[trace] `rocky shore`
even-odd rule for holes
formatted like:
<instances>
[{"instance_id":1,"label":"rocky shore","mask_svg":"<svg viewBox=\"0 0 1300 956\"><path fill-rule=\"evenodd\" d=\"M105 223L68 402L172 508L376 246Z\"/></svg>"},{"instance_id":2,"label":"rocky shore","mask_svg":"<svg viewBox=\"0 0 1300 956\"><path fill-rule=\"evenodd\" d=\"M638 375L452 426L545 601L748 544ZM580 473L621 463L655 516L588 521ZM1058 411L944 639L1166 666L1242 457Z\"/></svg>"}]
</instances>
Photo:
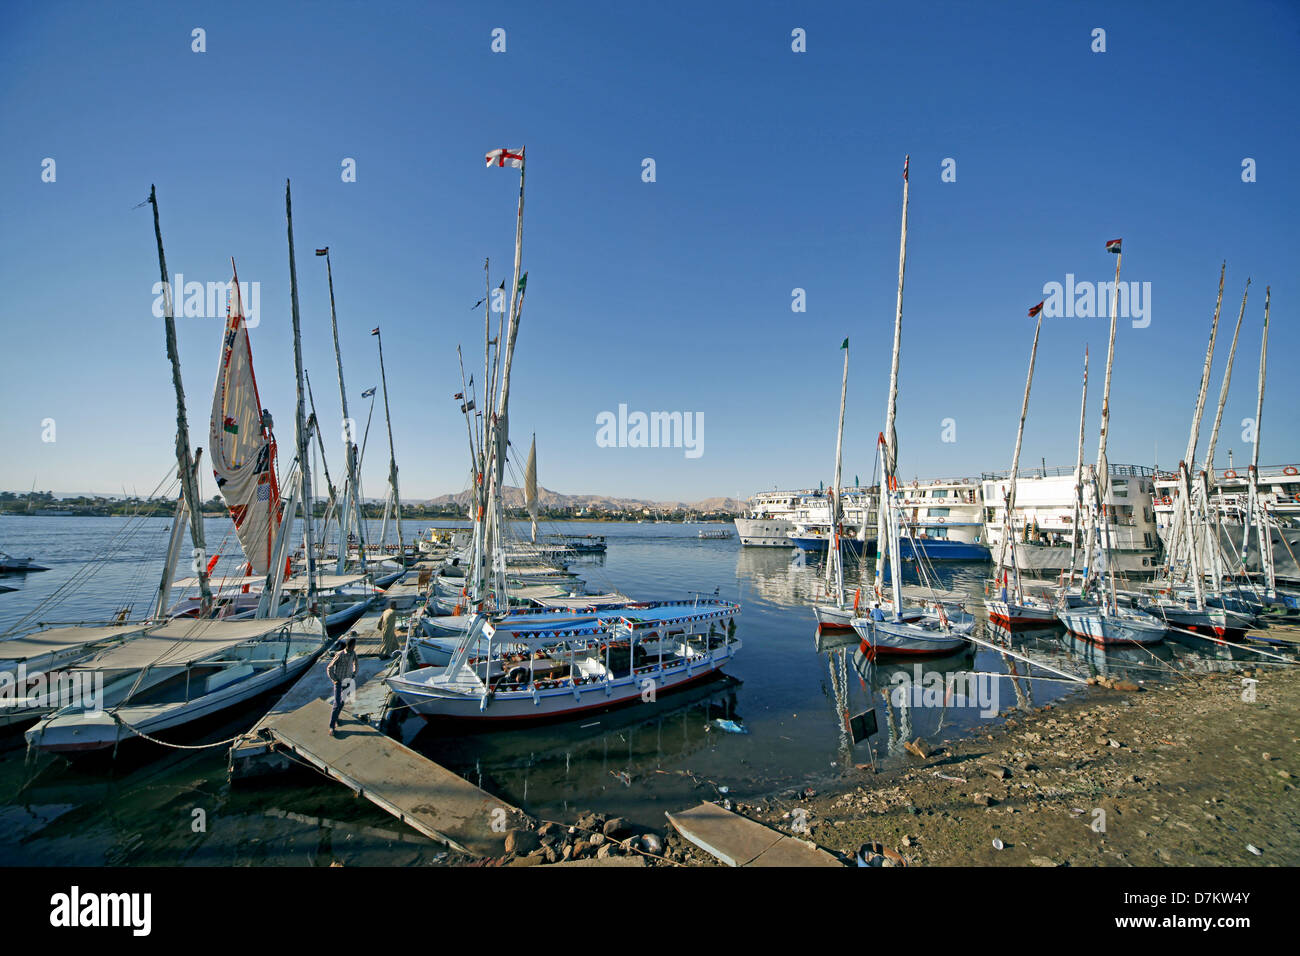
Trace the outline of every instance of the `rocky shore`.
<instances>
[{"instance_id":1,"label":"rocky shore","mask_svg":"<svg viewBox=\"0 0 1300 956\"><path fill-rule=\"evenodd\" d=\"M1300 802L1295 791L1300 771L1300 672L1293 666L1258 666L1230 672L1180 676L1171 683L1142 686L1122 682L1093 688L1064 702L1016 712L991 730L940 747L913 741L907 765L877 774L862 764L831 789L793 791L728 808L777 830L809 840L853 865L860 855L869 865L1092 866L1295 865L1300 862ZM671 831L649 831L594 813L583 813L571 824L551 821L508 833L506 856L479 865L717 865L715 860Z\"/></svg>"}]
</instances>

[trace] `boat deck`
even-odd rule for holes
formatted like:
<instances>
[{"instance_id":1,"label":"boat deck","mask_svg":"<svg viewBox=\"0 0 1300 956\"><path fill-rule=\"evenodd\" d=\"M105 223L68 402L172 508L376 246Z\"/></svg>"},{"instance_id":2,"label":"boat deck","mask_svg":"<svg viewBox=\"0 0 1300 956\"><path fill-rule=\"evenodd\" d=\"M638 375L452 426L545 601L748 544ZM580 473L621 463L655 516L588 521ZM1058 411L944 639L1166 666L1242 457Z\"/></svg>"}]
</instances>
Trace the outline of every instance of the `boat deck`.
<instances>
[{"instance_id":1,"label":"boat deck","mask_svg":"<svg viewBox=\"0 0 1300 956\"><path fill-rule=\"evenodd\" d=\"M842 865L835 857L805 841L781 833L710 803L703 803L693 808L677 813L665 813L667 818L683 837L729 866L737 867L796 866L804 867L811 866L838 867Z\"/></svg>"}]
</instances>

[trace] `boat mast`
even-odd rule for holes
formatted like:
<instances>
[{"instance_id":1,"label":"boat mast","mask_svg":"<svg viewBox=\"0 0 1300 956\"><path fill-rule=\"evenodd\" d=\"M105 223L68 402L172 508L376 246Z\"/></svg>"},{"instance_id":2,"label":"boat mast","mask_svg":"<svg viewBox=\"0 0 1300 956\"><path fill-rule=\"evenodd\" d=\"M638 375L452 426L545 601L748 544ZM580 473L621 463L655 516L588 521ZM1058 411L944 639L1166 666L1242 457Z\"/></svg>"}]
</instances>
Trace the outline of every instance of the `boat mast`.
<instances>
[{"instance_id":1,"label":"boat mast","mask_svg":"<svg viewBox=\"0 0 1300 956\"><path fill-rule=\"evenodd\" d=\"M831 589L837 605L842 603L844 577L841 550L841 543L843 511L841 497L842 450L847 390L847 381L849 360L848 339L846 338L842 346L844 354L841 395L838 424L834 478L831 501L831 546L826 569L826 587Z\"/></svg>"},{"instance_id":2,"label":"boat mast","mask_svg":"<svg viewBox=\"0 0 1300 956\"><path fill-rule=\"evenodd\" d=\"M1222 382L1215 418L1208 445L1204 468L1199 474L1203 525L1203 529L1212 566L1214 592L1221 591L1223 575L1219 509L1213 505L1211 498L1216 483L1214 467L1214 455L1228 393L1239 335L1244 315L1250 282L1248 278L1233 336Z\"/></svg>"},{"instance_id":3,"label":"boat mast","mask_svg":"<svg viewBox=\"0 0 1300 956\"><path fill-rule=\"evenodd\" d=\"M1083 458L1084 452L1089 353L1086 345L1084 363L1076 465L1075 472L1075 495L1069 576L1067 586L1073 586L1076 558L1079 550L1081 530L1083 521Z\"/></svg>"},{"instance_id":4,"label":"boat mast","mask_svg":"<svg viewBox=\"0 0 1300 956\"><path fill-rule=\"evenodd\" d=\"M1108 352L1103 391L1097 472L1094 478L1097 489L1097 504L1100 515L1103 548L1105 552L1109 590L1108 606L1112 611L1116 608L1114 568L1110 548L1110 525L1106 513L1109 490L1109 473L1106 452L1109 430L1109 396L1112 377L1117 325L1117 311L1122 251L1116 251L1116 268L1114 284L1112 288Z\"/></svg>"},{"instance_id":5,"label":"boat mast","mask_svg":"<svg viewBox=\"0 0 1300 956\"><path fill-rule=\"evenodd\" d=\"M332 279L332 265L329 246L316 250L316 255L326 257L333 339L344 428L346 478L344 508L347 520L340 520L340 543L335 573L344 574L347 556L347 538L346 527L349 521L355 522L361 566L364 572L366 564L366 555L364 525L361 518L359 494L357 487L357 472L356 451L346 395Z\"/></svg>"},{"instance_id":6,"label":"boat mast","mask_svg":"<svg viewBox=\"0 0 1300 956\"><path fill-rule=\"evenodd\" d=\"M301 499L303 503L304 539L306 558L308 603L311 613L315 613L316 581L317 576L313 516L311 512L312 489L308 450L309 438L305 409L304 373L300 327L300 318L292 222L291 192L290 183L286 179L286 216L289 259L292 324L294 347L296 389L296 448L302 484Z\"/></svg>"},{"instance_id":7,"label":"boat mast","mask_svg":"<svg viewBox=\"0 0 1300 956\"><path fill-rule=\"evenodd\" d=\"M887 536L892 519L886 517L887 508L886 499L892 492L897 456L897 439L895 427L901 340L901 322L904 288L909 192L908 171L910 156L905 156L898 279L890 384L885 430L881 435L882 451L882 471L879 493L877 523L878 533L876 566L874 572L873 590L879 599L882 582L882 568L887 546ZM895 610L901 613L901 596L898 569L893 568L890 576L894 581Z\"/></svg>"},{"instance_id":8,"label":"boat mast","mask_svg":"<svg viewBox=\"0 0 1300 956\"><path fill-rule=\"evenodd\" d=\"M1203 584L1200 563L1201 554L1195 540L1192 509L1190 468L1194 467L1196 449L1209 381L1221 307L1226 262L1221 267L1221 274L1210 336L1187 447L1179 466L1178 510L1174 517L1166 564L1169 585L1175 584L1175 563L1179 558L1185 544L1195 594L1196 610L1204 610Z\"/></svg>"},{"instance_id":9,"label":"boat mast","mask_svg":"<svg viewBox=\"0 0 1300 956\"><path fill-rule=\"evenodd\" d=\"M1009 535L1014 527L1014 511L1016 495L1018 469L1023 438L1023 434L1035 365L1037 348L1042 320L1042 309L1040 305L1038 313L1036 329L1031 350L1031 354L1019 422L1006 501L1006 519L999 549L999 559L997 567L1002 567ZM1023 598L1019 573L1015 561L1014 542L1011 549L1015 599L1017 603L1023 603Z\"/></svg>"},{"instance_id":10,"label":"boat mast","mask_svg":"<svg viewBox=\"0 0 1300 956\"><path fill-rule=\"evenodd\" d=\"M501 365L500 381L495 398L495 408L488 408L491 416L489 430L491 437L487 451L490 460L488 506L490 520L486 529L488 542L487 555L494 573L498 572L495 587L498 606L509 606L505 590L504 560L498 560L494 550L499 542L501 497L508 437L508 405L512 360L518 332L519 315L526 278L521 275L522 240L526 166L525 149L521 147L519 156L520 184L518 200L512 287L509 310L509 322L504 343L498 343L498 354Z\"/></svg>"},{"instance_id":11,"label":"boat mast","mask_svg":"<svg viewBox=\"0 0 1300 956\"><path fill-rule=\"evenodd\" d=\"M190 513L183 489L177 503L167 553L153 616L153 620L160 621L165 619L170 602L174 578L174 569L179 556L181 543ZM197 476L202 449L195 452L195 472Z\"/></svg>"},{"instance_id":12,"label":"boat mast","mask_svg":"<svg viewBox=\"0 0 1300 956\"><path fill-rule=\"evenodd\" d=\"M1272 548L1272 533L1267 520L1267 515L1258 494L1258 467L1260 432L1265 385L1269 320L1270 288L1266 285L1266 297L1259 370L1257 408L1255 419L1255 440L1253 444L1252 459L1248 474L1248 510L1243 522L1242 561L1246 558L1252 520L1256 524L1260 552L1261 568L1264 573L1266 593L1270 598L1275 595L1276 587Z\"/></svg>"},{"instance_id":13,"label":"boat mast","mask_svg":"<svg viewBox=\"0 0 1300 956\"><path fill-rule=\"evenodd\" d=\"M176 453L183 496L189 511L189 522L195 559L193 568L198 578L201 597L200 616L205 618L212 608L212 596L208 575L202 509L198 494L196 472L197 458L191 454L186 408L176 336L171 282L166 266L155 187L152 183L149 201L152 206L162 285L164 291L166 347L172 370L172 377L177 403L177 418ZM164 573L164 581L172 574L170 566Z\"/></svg>"},{"instance_id":14,"label":"boat mast","mask_svg":"<svg viewBox=\"0 0 1300 956\"><path fill-rule=\"evenodd\" d=\"M374 331L377 340L381 375L381 384L384 398L387 429L390 448L390 475L389 475L398 545L399 562L405 567L405 558L403 537L401 525L401 515L398 476L398 468L395 458L395 449L391 425L391 419L382 346L382 336L378 326Z\"/></svg>"}]
</instances>

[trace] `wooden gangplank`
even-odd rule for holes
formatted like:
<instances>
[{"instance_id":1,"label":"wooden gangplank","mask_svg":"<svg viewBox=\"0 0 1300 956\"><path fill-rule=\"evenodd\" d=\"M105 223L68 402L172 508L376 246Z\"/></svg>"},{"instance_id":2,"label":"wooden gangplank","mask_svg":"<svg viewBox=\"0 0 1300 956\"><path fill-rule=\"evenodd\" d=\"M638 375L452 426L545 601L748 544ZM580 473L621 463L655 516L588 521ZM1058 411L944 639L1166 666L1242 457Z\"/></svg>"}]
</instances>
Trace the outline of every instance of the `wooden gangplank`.
<instances>
[{"instance_id":1,"label":"wooden gangplank","mask_svg":"<svg viewBox=\"0 0 1300 956\"><path fill-rule=\"evenodd\" d=\"M326 701L314 700L270 724L267 730L277 744L340 782L426 836L461 851L478 856L503 856L506 830L524 824L524 813L365 723L354 720L340 721L336 737L328 732L330 706Z\"/></svg>"},{"instance_id":2,"label":"wooden gangplank","mask_svg":"<svg viewBox=\"0 0 1300 956\"><path fill-rule=\"evenodd\" d=\"M807 842L784 834L710 803L702 803L694 808L676 813L665 813L667 818L683 837L729 866L838 867L842 865L833 855Z\"/></svg>"}]
</instances>

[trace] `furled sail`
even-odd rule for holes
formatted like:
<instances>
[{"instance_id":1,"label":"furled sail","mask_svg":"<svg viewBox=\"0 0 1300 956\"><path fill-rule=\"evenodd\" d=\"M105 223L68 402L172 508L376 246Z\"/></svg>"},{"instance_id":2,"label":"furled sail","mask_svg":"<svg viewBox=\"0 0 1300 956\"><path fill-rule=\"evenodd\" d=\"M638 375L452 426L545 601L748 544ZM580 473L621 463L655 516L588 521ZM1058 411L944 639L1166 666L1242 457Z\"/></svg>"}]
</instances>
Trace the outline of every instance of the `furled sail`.
<instances>
[{"instance_id":1,"label":"furled sail","mask_svg":"<svg viewBox=\"0 0 1300 956\"><path fill-rule=\"evenodd\" d=\"M280 496L276 474L276 447L270 413L261 407L252 364L251 349L236 272L230 286L227 320L223 337L221 357L214 390L209 445L216 482L228 506L240 543L254 575L266 575L270 565L275 534L279 521Z\"/></svg>"},{"instance_id":2,"label":"furled sail","mask_svg":"<svg viewBox=\"0 0 1300 956\"><path fill-rule=\"evenodd\" d=\"M530 516L532 537L535 541L537 524L538 508L537 477L536 470L536 444L534 435L531 445L525 473L525 502Z\"/></svg>"}]
</instances>

